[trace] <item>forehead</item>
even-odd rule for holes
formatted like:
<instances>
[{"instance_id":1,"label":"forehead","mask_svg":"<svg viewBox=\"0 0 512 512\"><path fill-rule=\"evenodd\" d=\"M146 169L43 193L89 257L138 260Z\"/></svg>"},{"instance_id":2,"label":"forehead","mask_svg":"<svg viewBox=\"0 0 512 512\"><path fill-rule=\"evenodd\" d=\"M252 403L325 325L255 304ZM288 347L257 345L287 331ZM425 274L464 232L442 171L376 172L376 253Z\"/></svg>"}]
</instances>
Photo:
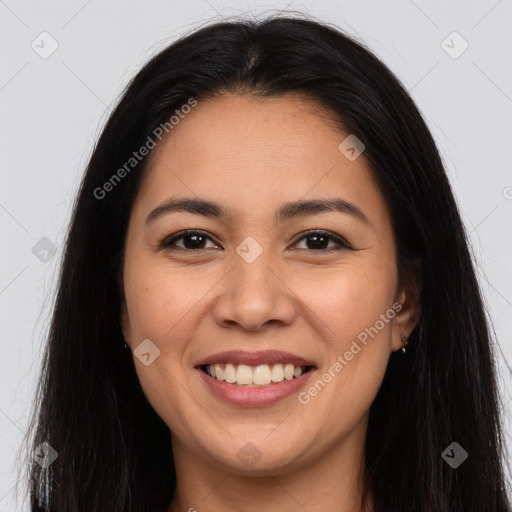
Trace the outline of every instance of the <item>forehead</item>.
<instances>
[{"instance_id":1,"label":"forehead","mask_svg":"<svg viewBox=\"0 0 512 512\"><path fill-rule=\"evenodd\" d=\"M147 173L139 194L139 201L147 201L154 205L172 195L197 196L224 204L229 213L242 216L250 213L254 215L284 201L339 196L363 206L368 205L375 215L387 215L384 199L374 180L364 154L351 161L339 150L339 145L350 134L335 123L333 114L317 102L297 95L287 95L262 99L254 96L225 95L201 101L176 125L151 154Z\"/></svg>"}]
</instances>

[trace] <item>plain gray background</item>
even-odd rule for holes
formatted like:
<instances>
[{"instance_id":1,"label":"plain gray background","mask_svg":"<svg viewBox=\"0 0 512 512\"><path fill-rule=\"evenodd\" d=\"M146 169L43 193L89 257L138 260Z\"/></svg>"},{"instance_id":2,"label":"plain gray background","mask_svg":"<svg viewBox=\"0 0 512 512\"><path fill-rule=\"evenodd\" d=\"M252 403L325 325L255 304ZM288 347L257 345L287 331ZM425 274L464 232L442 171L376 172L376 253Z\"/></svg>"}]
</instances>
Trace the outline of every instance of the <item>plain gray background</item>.
<instances>
[{"instance_id":1,"label":"plain gray background","mask_svg":"<svg viewBox=\"0 0 512 512\"><path fill-rule=\"evenodd\" d=\"M335 24L366 43L404 83L426 119L440 149L470 237L489 316L496 332L502 399L507 421L507 441L511 447L512 375L507 365L512 366L512 245L511 241L512 195L511 149L512 137L512 0L429 2L417 0L368 1L264 2L205 0L154 1L150 2L85 0L36 2L0 0L0 156L0 217L1 251L0 279L1 345L0 370L0 512L27 510L26 504L16 503L15 481L20 447L29 417L40 361L71 204L93 144L109 112L128 81L152 55L180 35L214 19L240 15L256 17L284 10L297 10Z\"/></svg>"}]
</instances>

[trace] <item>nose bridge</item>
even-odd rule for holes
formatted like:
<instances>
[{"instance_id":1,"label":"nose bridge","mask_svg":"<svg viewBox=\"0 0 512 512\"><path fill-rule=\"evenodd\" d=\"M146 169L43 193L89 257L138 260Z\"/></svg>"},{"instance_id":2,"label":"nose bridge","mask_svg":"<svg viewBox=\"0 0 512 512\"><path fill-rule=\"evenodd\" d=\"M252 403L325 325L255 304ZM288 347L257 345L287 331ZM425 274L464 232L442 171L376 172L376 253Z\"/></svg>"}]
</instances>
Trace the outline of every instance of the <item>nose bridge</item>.
<instances>
[{"instance_id":1,"label":"nose bridge","mask_svg":"<svg viewBox=\"0 0 512 512\"><path fill-rule=\"evenodd\" d=\"M288 323L292 320L295 310L291 296L287 288L279 278L278 262L276 262L272 251L263 247L255 240L249 237L237 247L236 252L233 256L233 265L230 272L225 276L226 280L223 290L215 306L214 316L217 323L223 324L236 322L248 330L255 330L271 320Z\"/></svg>"},{"instance_id":2,"label":"nose bridge","mask_svg":"<svg viewBox=\"0 0 512 512\"><path fill-rule=\"evenodd\" d=\"M234 259L232 291L239 301L242 300L247 304L246 308L251 304L256 307L265 309L269 307L275 302L278 285L275 281L275 276L270 270L274 265L272 251L267 247L265 248L254 239L252 237L248 237L237 247Z\"/></svg>"}]
</instances>

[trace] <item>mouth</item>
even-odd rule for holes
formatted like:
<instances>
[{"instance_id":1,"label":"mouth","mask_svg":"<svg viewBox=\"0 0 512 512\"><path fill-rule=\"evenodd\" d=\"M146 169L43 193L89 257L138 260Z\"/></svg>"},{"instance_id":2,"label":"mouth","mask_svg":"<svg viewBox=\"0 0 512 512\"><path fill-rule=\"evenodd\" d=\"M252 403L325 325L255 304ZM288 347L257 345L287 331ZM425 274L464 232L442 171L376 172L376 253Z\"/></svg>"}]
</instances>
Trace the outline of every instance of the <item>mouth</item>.
<instances>
[{"instance_id":1,"label":"mouth","mask_svg":"<svg viewBox=\"0 0 512 512\"><path fill-rule=\"evenodd\" d=\"M264 364L253 366L244 364L228 363L217 363L199 366L199 369L217 381L221 381L236 387L255 388L278 385L283 382L298 379L306 373L311 371L316 368L312 365L304 366L296 366L292 363L278 364Z\"/></svg>"},{"instance_id":2,"label":"mouth","mask_svg":"<svg viewBox=\"0 0 512 512\"><path fill-rule=\"evenodd\" d=\"M206 386L215 396L234 405L251 407L271 405L299 391L309 381L311 376L318 367L312 362L289 353L271 350L258 352L233 351L217 354L199 362L195 367Z\"/></svg>"}]
</instances>

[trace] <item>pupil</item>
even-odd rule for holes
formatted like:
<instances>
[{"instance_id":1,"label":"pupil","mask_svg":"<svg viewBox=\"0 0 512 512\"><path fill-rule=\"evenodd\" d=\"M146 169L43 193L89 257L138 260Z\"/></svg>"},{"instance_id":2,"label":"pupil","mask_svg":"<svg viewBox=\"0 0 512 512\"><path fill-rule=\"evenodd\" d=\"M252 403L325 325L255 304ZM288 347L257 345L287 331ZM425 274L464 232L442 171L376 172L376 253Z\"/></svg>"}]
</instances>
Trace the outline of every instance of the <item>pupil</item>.
<instances>
[{"instance_id":1,"label":"pupil","mask_svg":"<svg viewBox=\"0 0 512 512\"><path fill-rule=\"evenodd\" d=\"M328 237L324 235L320 235L317 234L309 236L309 240L311 240L316 239L318 242L318 239L323 239L324 242L328 239ZM326 245L325 243L320 242L320 244L316 243L313 243L313 247L318 248L326 248L324 247L320 247Z\"/></svg>"},{"instance_id":2,"label":"pupil","mask_svg":"<svg viewBox=\"0 0 512 512\"><path fill-rule=\"evenodd\" d=\"M202 235L188 235L184 237L184 244L187 249L192 248L197 248L202 244L203 240L202 241L203 237ZM187 240L194 240L191 244L187 244ZM187 247L187 245L192 245L192 247Z\"/></svg>"}]
</instances>

